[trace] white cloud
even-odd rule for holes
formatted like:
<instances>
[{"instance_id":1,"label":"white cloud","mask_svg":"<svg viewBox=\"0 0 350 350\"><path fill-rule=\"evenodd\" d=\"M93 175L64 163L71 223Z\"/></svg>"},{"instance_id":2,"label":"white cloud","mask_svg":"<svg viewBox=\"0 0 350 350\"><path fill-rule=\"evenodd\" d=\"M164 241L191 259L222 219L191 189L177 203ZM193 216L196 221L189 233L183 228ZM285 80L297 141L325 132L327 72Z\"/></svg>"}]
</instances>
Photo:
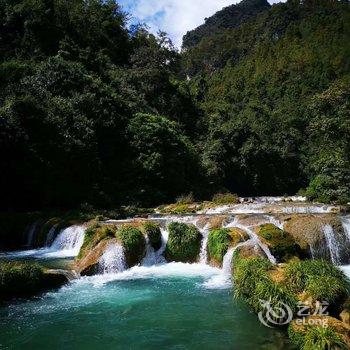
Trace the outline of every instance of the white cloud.
<instances>
[{"instance_id":1,"label":"white cloud","mask_svg":"<svg viewBox=\"0 0 350 350\"><path fill-rule=\"evenodd\" d=\"M232 0L137 0L129 7L132 15L142 22L145 22L150 27L151 31L156 32L159 30L163 30L170 36L177 47L181 46L183 36L187 31L195 28L204 22L205 17L208 17L224 7L234 3Z\"/></svg>"},{"instance_id":2,"label":"white cloud","mask_svg":"<svg viewBox=\"0 0 350 350\"><path fill-rule=\"evenodd\" d=\"M188 31L195 28L204 22L205 17L209 17L226 6L239 2L239 0L234 1L232 0L120 0L121 4L125 6L138 21L146 23L150 28L151 31L155 33L159 30L165 31L170 37L179 49L181 46L183 35ZM277 2L274 0L270 2Z\"/></svg>"}]
</instances>

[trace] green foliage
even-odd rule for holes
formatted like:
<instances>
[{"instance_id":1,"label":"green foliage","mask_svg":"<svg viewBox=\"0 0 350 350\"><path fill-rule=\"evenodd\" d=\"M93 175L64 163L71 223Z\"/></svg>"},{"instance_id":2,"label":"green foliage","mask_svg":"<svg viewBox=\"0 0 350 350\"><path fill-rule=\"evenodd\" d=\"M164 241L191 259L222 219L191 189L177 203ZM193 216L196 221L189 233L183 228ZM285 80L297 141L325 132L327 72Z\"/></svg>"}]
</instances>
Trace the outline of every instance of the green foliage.
<instances>
[{"instance_id":1,"label":"green foliage","mask_svg":"<svg viewBox=\"0 0 350 350\"><path fill-rule=\"evenodd\" d=\"M195 262L198 258L200 250L201 240L201 235L195 226L182 223L171 222L168 227L169 237L165 253L165 256L168 261L185 262Z\"/></svg>"},{"instance_id":2,"label":"green foliage","mask_svg":"<svg viewBox=\"0 0 350 350\"><path fill-rule=\"evenodd\" d=\"M218 205L236 204L239 203L239 199L237 195L229 193L218 193L214 195L212 199L212 202Z\"/></svg>"},{"instance_id":3,"label":"green foliage","mask_svg":"<svg viewBox=\"0 0 350 350\"><path fill-rule=\"evenodd\" d=\"M264 307L261 301L269 301L272 307L277 309L283 303L289 306L293 311L296 310L297 300L294 294L285 286L271 280L268 274L269 270L272 268L272 264L266 259L261 258L241 259L235 254L234 261L234 275L235 297L244 299L255 312L263 311Z\"/></svg>"},{"instance_id":4,"label":"green foliage","mask_svg":"<svg viewBox=\"0 0 350 350\"><path fill-rule=\"evenodd\" d=\"M350 67L347 63L350 52L349 38L350 34L350 7L348 2L335 2L324 0L315 3L290 1L276 4L269 9L253 16L236 27L235 17L228 8L207 20L207 24L198 29L199 39L192 42L197 45L189 49L183 54L184 70L191 78L191 89L202 112L200 142L202 163L211 183L237 193L247 195L293 193L310 184L307 193L310 199L345 202L350 200L349 179L349 86L348 79ZM212 24L217 25L221 22L218 17L226 13L228 17L224 26L214 26L210 33L202 30Z\"/></svg>"},{"instance_id":5,"label":"green foliage","mask_svg":"<svg viewBox=\"0 0 350 350\"><path fill-rule=\"evenodd\" d=\"M348 293L349 287L349 282L342 271L328 262L320 260L304 260L306 261L293 262L289 263L286 268L286 282L291 290L292 290L296 293L301 293L303 290L315 300L327 301L332 304L333 303L344 301Z\"/></svg>"},{"instance_id":6,"label":"green foliage","mask_svg":"<svg viewBox=\"0 0 350 350\"><path fill-rule=\"evenodd\" d=\"M217 230L213 230L209 233L207 246L208 252L208 256L209 260L213 259L215 261L220 264L222 263L224 255L225 255L229 247L232 242L232 239L230 235L230 230L228 229L215 229Z\"/></svg>"},{"instance_id":7,"label":"green foliage","mask_svg":"<svg viewBox=\"0 0 350 350\"><path fill-rule=\"evenodd\" d=\"M146 242L144 236L140 230L134 227L124 226L118 230L116 236L121 242L124 249L125 258L127 264L129 268L138 264L139 264L145 255L146 249Z\"/></svg>"},{"instance_id":8,"label":"green foliage","mask_svg":"<svg viewBox=\"0 0 350 350\"><path fill-rule=\"evenodd\" d=\"M191 31L187 32L183 39L183 48L188 49L196 45L204 38L208 41L208 37L212 36L219 32L219 33L224 29L228 29L238 27L243 22L255 17L259 13L269 8L270 6L268 2L264 0L242 0L240 3L226 7L209 18L204 19L206 23Z\"/></svg>"},{"instance_id":9,"label":"green foliage","mask_svg":"<svg viewBox=\"0 0 350 350\"><path fill-rule=\"evenodd\" d=\"M193 204L194 202L194 198L193 193L190 193L186 195L182 195L176 198L176 203L179 204Z\"/></svg>"},{"instance_id":10,"label":"green foliage","mask_svg":"<svg viewBox=\"0 0 350 350\"><path fill-rule=\"evenodd\" d=\"M43 287L44 274L43 270L39 265L35 264L26 263L8 262L0 262L0 300L9 299L9 298L31 296L35 294L40 291Z\"/></svg>"},{"instance_id":11,"label":"green foliage","mask_svg":"<svg viewBox=\"0 0 350 350\"><path fill-rule=\"evenodd\" d=\"M294 239L291 235L272 224L265 224L260 226L258 235L263 238L266 242L273 255L280 261L284 261L288 260L292 256L301 256L301 250L300 246L296 243Z\"/></svg>"},{"instance_id":12,"label":"green foliage","mask_svg":"<svg viewBox=\"0 0 350 350\"><path fill-rule=\"evenodd\" d=\"M162 244L162 237L160 228L159 224L152 222L146 222L143 226L144 233L147 235L151 245L156 251L159 250Z\"/></svg>"},{"instance_id":13,"label":"green foliage","mask_svg":"<svg viewBox=\"0 0 350 350\"><path fill-rule=\"evenodd\" d=\"M165 118L160 116L145 114L137 114L131 121L128 129L130 137L130 144L132 148L132 153L136 160L135 162L136 170L135 175L138 179L139 187L134 188L136 197L141 192L143 202L152 198L155 200L160 201L173 197L181 191L191 188L192 184L193 174L198 174L195 150L188 139L182 135L176 123L172 122Z\"/></svg>"},{"instance_id":14,"label":"green foliage","mask_svg":"<svg viewBox=\"0 0 350 350\"><path fill-rule=\"evenodd\" d=\"M77 259L81 259L92 249L103 240L106 239L115 237L116 231L114 227L103 225L98 222L93 222L85 231L84 240L83 244L78 255Z\"/></svg>"},{"instance_id":15,"label":"green foliage","mask_svg":"<svg viewBox=\"0 0 350 350\"><path fill-rule=\"evenodd\" d=\"M319 350L342 349L347 349L347 345L341 336L330 326L326 327L318 326L309 326L304 333L299 332L294 330L291 325L288 330L289 336L294 344L302 350Z\"/></svg>"}]
</instances>

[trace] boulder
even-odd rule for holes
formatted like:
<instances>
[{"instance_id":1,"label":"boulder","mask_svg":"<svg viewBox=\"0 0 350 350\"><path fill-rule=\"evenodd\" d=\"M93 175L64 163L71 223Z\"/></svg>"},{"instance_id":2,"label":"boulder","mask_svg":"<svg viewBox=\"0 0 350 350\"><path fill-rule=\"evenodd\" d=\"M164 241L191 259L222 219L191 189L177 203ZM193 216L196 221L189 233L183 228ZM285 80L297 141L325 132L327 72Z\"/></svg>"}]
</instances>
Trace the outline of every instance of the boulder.
<instances>
[{"instance_id":1,"label":"boulder","mask_svg":"<svg viewBox=\"0 0 350 350\"><path fill-rule=\"evenodd\" d=\"M94 275L98 273L99 265L99 261L101 257L107 248L109 244L114 243L118 243L118 239L104 239L91 249L86 251L86 254L76 262L76 266L75 267L78 273L83 276L89 276Z\"/></svg>"},{"instance_id":2,"label":"boulder","mask_svg":"<svg viewBox=\"0 0 350 350\"><path fill-rule=\"evenodd\" d=\"M182 223L174 222L168 225L169 237L165 253L165 257L167 261L186 262L193 262L197 261L199 256L202 236L198 230L194 225L189 225Z\"/></svg>"},{"instance_id":3,"label":"boulder","mask_svg":"<svg viewBox=\"0 0 350 350\"><path fill-rule=\"evenodd\" d=\"M259 257L264 258L266 258L266 254L264 252L258 245L254 244L245 244L247 245L242 245L236 249L235 253L239 259L247 259Z\"/></svg>"},{"instance_id":4,"label":"boulder","mask_svg":"<svg viewBox=\"0 0 350 350\"><path fill-rule=\"evenodd\" d=\"M259 237L262 242L267 245L271 252L274 256L279 262L284 262L294 256L302 257L307 255L307 251L303 252L301 248L296 242L293 236L287 232L279 228L272 224L266 224L259 226L256 230Z\"/></svg>"},{"instance_id":5,"label":"boulder","mask_svg":"<svg viewBox=\"0 0 350 350\"><path fill-rule=\"evenodd\" d=\"M331 260L331 257L324 230L326 225L332 230L332 234L338 242L343 242L347 240L339 215L331 214L326 214L322 215L294 215L287 218L283 229L290 234L304 251L308 251L309 256L316 259L320 259ZM339 264L348 262L350 259L350 246L342 244L339 248Z\"/></svg>"}]
</instances>

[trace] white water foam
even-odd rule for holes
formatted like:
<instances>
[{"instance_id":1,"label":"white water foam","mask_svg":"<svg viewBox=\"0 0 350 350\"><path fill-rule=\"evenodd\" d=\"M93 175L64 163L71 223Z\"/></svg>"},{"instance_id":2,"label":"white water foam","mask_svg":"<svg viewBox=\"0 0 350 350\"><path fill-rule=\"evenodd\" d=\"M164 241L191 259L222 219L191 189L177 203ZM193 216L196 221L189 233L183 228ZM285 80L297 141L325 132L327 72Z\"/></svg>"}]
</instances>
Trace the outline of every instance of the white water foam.
<instances>
[{"instance_id":1,"label":"white water foam","mask_svg":"<svg viewBox=\"0 0 350 350\"><path fill-rule=\"evenodd\" d=\"M8 252L1 253L0 257L9 258L7 259L26 258L46 259L57 258L71 258L77 256L83 243L84 239L85 228L81 226L71 226L61 231L56 238L50 247L28 250Z\"/></svg>"},{"instance_id":2,"label":"white water foam","mask_svg":"<svg viewBox=\"0 0 350 350\"><path fill-rule=\"evenodd\" d=\"M186 277L184 278L198 277L209 278L215 275L221 275L221 270L208 265L198 264L181 263L171 262L171 263L148 266L136 266L119 273L98 275L89 277L83 277L76 283L90 283L97 286L114 281L132 280L141 279L172 277Z\"/></svg>"},{"instance_id":3,"label":"white water foam","mask_svg":"<svg viewBox=\"0 0 350 350\"><path fill-rule=\"evenodd\" d=\"M262 249L266 256L270 261L271 263L275 264L277 263L276 259L271 252L267 245L262 242L259 238L259 237L250 227L240 224L236 218L234 220L226 225L225 226L226 228L235 227L239 228L246 232L249 235L251 243L253 244L253 243L257 245Z\"/></svg>"},{"instance_id":4,"label":"white water foam","mask_svg":"<svg viewBox=\"0 0 350 350\"><path fill-rule=\"evenodd\" d=\"M121 272L126 269L126 265L123 247L119 244L113 243L109 244L107 248L101 257L99 261L99 272L103 274L108 274Z\"/></svg>"},{"instance_id":5,"label":"white water foam","mask_svg":"<svg viewBox=\"0 0 350 350\"><path fill-rule=\"evenodd\" d=\"M323 228L324 235L326 240L327 244L330 254L332 262L334 265L338 265L341 263L339 247L338 242L335 236L332 226L326 224Z\"/></svg>"}]
</instances>

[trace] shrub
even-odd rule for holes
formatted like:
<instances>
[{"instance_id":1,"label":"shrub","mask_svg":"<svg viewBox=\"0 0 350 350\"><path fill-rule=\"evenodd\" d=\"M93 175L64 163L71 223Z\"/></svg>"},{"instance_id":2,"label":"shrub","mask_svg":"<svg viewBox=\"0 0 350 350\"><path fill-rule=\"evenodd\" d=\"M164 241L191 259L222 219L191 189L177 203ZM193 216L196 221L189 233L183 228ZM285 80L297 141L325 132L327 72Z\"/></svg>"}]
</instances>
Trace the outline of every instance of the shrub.
<instances>
[{"instance_id":1,"label":"shrub","mask_svg":"<svg viewBox=\"0 0 350 350\"><path fill-rule=\"evenodd\" d=\"M209 259L212 259L221 264L223 260L223 258L227 251L231 243L232 239L230 235L230 230L228 229L217 229L210 232L208 238L208 245L207 243L208 255Z\"/></svg>"},{"instance_id":2,"label":"shrub","mask_svg":"<svg viewBox=\"0 0 350 350\"><path fill-rule=\"evenodd\" d=\"M215 194L212 199L212 202L218 205L236 204L239 203L239 198L237 195L229 193L217 193L219 194Z\"/></svg>"},{"instance_id":3,"label":"shrub","mask_svg":"<svg viewBox=\"0 0 350 350\"><path fill-rule=\"evenodd\" d=\"M41 290L43 286L44 276L43 269L39 265L35 264L12 262L2 262L0 265L0 299L6 299L16 297L32 296Z\"/></svg>"},{"instance_id":4,"label":"shrub","mask_svg":"<svg viewBox=\"0 0 350 350\"><path fill-rule=\"evenodd\" d=\"M187 225L183 223L178 223L174 222L168 225L169 237L165 254L168 261L189 262L195 262L197 259L200 251L201 239L201 235L195 226L191 225Z\"/></svg>"},{"instance_id":5,"label":"shrub","mask_svg":"<svg viewBox=\"0 0 350 350\"><path fill-rule=\"evenodd\" d=\"M235 268L234 281L236 298L243 298L255 312L263 311L264 307L262 301L269 301L273 309L276 310L282 306L282 303L288 305L293 312L296 309L297 301L294 295L284 286L271 280L268 274L269 271L273 266L268 260L263 258L243 259L239 259L237 255L235 255L234 262Z\"/></svg>"},{"instance_id":6,"label":"shrub","mask_svg":"<svg viewBox=\"0 0 350 350\"><path fill-rule=\"evenodd\" d=\"M349 287L349 283L343 272L329 262L321 260L304 260L306 261L293 262L289 263L286 268L286 280L289 287L292 290L296 293L300 293L304 291L313 298L317 300L324 300L332 303L346 297Z\"/></svg>"},{"instance_id":7,"label":"shrub","mask_svg":"<svg viewBox=\"0 0 350 350\"><path fill-rule=\"evenodd\" d=\"M193 193L188 193L190 194L184 195L179 196L176 200L176 203L181 204L193 204L194 202L194 198Z\"/></svg>"},{"instance_id":8,"label":"shrub","mask_svg":"<svg viewBox=\"0 0 350 350\"><path fill-rule=\"evenodd\" d=\"M319 350L342 349L347 349L347 345L340 335L336 332L334 328L330 327L314 326L308 326L304 332L299 332L290 324L288 331L289 336L292 341L296 346L302 350Z\"/></svg>"},{"instance_id":9,"label":"shrub","mask_svg":"<svg viewBox=\"0 0 350 350\"><path fill-rule=\"evenodd\" d=\"M124 226L117 231L117 237L121 242L123 246L127 265L130 267L134 266L140 263L143 258L145 254L146 248L146 242L144 236L140 230L134 227L128 226Z\"/></svg>"},{"instance_id":10,"label":"shrub","mask_svg":"<svg viewBox=\"0 0 350 350\"><path fill-rule=\"evenodd\" d=\"M148 236L149 241L151 245L156 251L160 249L162 242L162 238L161 231L159 225L159 224L152 222L146 222L143 226L144 233Z\"/></svg>"}]
</instances>

